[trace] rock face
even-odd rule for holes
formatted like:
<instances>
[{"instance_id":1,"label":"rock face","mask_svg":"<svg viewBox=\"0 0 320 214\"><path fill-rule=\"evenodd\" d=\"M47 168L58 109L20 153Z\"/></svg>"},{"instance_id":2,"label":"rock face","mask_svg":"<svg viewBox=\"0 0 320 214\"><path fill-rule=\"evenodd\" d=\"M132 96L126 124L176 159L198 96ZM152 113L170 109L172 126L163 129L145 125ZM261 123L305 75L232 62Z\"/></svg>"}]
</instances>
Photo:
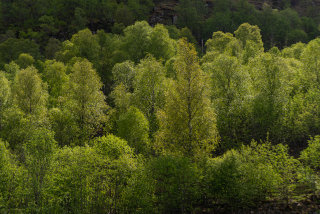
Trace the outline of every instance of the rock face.
<instances>
[{"instance_id":1,"label":"rock face","mask_svg":"<svg viewBox=\"0 0 320 214\"><path fill-rule=\"evenodd\" d=\"M151 25L155 25L156 23L160 23L164 24L169 25L175 24L176 20L176 8L178 4L178 2L177 0L174 0L170 1L165 1L161 2L155 6L149 20L149 22Z\"/></svg>"}]
</instances>

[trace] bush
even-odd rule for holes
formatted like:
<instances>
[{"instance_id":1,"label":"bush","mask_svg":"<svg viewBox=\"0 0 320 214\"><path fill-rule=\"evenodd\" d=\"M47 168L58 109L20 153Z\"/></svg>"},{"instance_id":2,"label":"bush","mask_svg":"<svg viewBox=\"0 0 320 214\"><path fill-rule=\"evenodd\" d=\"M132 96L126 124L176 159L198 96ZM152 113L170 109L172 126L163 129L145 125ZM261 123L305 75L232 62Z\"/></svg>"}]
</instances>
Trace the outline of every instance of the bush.
<instances>
[{"instance_id":1,"label":"bush","mask_svg":"<svg viewBox=\"0 0 320 214\"><path fill-rule=\"evenodd\" d=\"M45 204L45 213L118 213L121 195L123 190L136 167L136 160L131 148L127 145L126 141L120 139L112 135L95 139L93 148L88 146L71 148L67 146L56 151L53 156L53 160L50 168L45 180L45 188L44 192Z\"/></svg>"},{"instance_id":2,"label":"bush","mask_svg":"<svg viewBox=\"0 0 320 214\"><path fill-rule=\"evenodd\" d=\"M315 137L308 141L308 147L304 150L301 152L300 159L304 164L310 167L315 170L320 170L320 136L315 136Z\"/></svg>"},{"instance_id":3,"label":"bush","mask_svg":"<svg viewBox=\"0 0 320 214\"><path fill-rule=\"evenodd\" d=\"M275 189L276 184L275 182L278 178L271 165L265 165L261 163L255 163L249 160L242 154L233 150L231 150L221 157L209 160L206 167L204 179L207 197L213 201L213 203L220 205L227 205L232 208L252 206L256 204L256 202L264 200L270 195L273 189Z\"/></svg>"},{"instance_id":4,"label":"bush","mask_svg":"<svg viewBox=\"0 0 320 214\"><path fill-rule=\"evenodd\" d=\"M23 166L18 166L13 156L7 148L4 142L3 143L0 138L0 213L12 213L16 209L26 207L30 200L29 198L30 194L30 189L28 185L29 184L27 176L27 172Z\"/></svg>"},{"instance_id":5,"label":"bush","mask_svg":"<svg viewBox=\"0 0 320 214\"><path fill-rule=\"evenodd\" d=\"M304 191L308 191L313 192L320 190L320 172L319 174L320 166L320 136L314 136L316 137L310 139L308 142L308 147L301 152L300 159L303 164L303 165L299 171L299 183L303 184Z\"/></svg>"},{"instance_id":6,"label":"bush","mask_svg":"<svg viewBox=\"0 0 320 214\"><path fill-rule=\"evenodd\" d=\"M199 197L199 186L200 174L195 164L191 162L188 158L171 156L160 156L149 161L146 166L139 169L129 182L128 188L126 188L123 200L126 213L190 213L194 208Z\"/></svg>"},{"instance_id":7,"label":"bush","mask_svg":"<svg viewBox=\"0 0 320 214\"><path fill-rule=\"evenodd\" d=\"M299 161L288 155L288 148L280 144L273 147L269 142L260 144L254 142L249 146L243 146L239 151L231 150L227 152L221 157L210 159L207 163L204 170L204 186L207 197L212 203L220 205L227 205L228 207L235 208L252 206L271 197L288 200L292 195L296 187L297 177L297 171L300 165Z\"/></svg>"},{"instance_id":8,"label":"bush","mask_svg":"<svg viewBox=\"0 0 320 214\"><path fill-rule=\"evenodd\" d=\"M148 154L147 153L149 149L149 122L140 110L132 106L131 106L127 112L123 114L121 114L117 123L118 127L118 136L128 141L129 145L135 150L136 153Z\"/></svg>"}]
</instances>

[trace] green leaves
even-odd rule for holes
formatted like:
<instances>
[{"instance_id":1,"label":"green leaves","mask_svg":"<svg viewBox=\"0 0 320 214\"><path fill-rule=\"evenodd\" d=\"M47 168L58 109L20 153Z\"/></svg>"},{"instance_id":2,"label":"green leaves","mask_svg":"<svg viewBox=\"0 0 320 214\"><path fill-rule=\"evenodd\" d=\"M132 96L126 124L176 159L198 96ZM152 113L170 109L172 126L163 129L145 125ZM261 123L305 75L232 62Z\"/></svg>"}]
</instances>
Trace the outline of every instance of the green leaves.
<instances>
[{"instance_id":1,"label":"green leaves","mask_svg":"<svg viewBox=\"0 0 320 214\"><path fill-rule=\"evenodd\" d=\"M93 135L100 129L102 128L107 119L106 115L107 105L105 101L105 97L101 90L102 84L98 75L92 67L92 65L88 60L84 60L75 63L72 68L72 72L70 75L70 83L68 96L68 100L66 108L71 111L77 122L81 131L82 141Z\"/></svg>"},{"instance_id":2,"label":"green leaves","mask_svg":"<svg viewBox=\"0 0 320 214\"><path fill-rule=\"evenodd\" d=\"M11 92L11 90L8 79L5 76L3 72L0 72L0 115L4 108L7 104L10 98Z\"/></svg>"},{"instance_id":3,"label":"green leaves","mask_svg":"<svg viewBox=\"0 0 320 214\"><path fill-rule=\"evenodd\" d=\"M208 96L207 85L207 78L205 74L200 68L194 47L183 40L179 40L178 45L178 57L174 64L177 71L177 80L171 82L173 83L167 87L171 88L166 92L166 102L164 108L158 112L159 130L157 134L156 145L157 149L175 153L177 152L181 152L186 155L192 156L211 149L211 147L216 141L215 116Z\"/></svg>"},{"instance_id":4,"label":"green leaves","mask_svg":"<svg viewBox=\"0 0 320 214\"><path fill-rule=\"evenodd\" d=\"M123 114L121 114L118 121L117 120L118 133L117 135L122 138L128 141L128 143L135 151L137 153L147 154L149 150L149 123L148 121L140 110L136 108L131 106L127 112Z\"/></svg>"},{"instance_id":5,"label":"green leaves","mask_svg":"<svg viewBox=\"0 0 320 214\"><path fill-rule=\"evenodd\" d=\"M46 109L46 105L48 97L48 94L46 90L46 87L38 73L37 69L32 66L24 69L17 73L14 82L14 89L13 91L14 101L23 112L29 115L39 115L43 113Z\"/></svg>"}]
</instances>

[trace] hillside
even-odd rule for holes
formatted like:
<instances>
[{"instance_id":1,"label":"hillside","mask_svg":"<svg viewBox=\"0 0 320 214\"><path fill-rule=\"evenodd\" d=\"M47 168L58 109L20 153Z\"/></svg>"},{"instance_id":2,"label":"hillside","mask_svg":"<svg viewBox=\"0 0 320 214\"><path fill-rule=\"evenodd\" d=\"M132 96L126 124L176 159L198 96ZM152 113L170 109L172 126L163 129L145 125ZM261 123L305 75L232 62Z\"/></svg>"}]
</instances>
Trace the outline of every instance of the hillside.
<instances>
[{"instance_id":1,"label":"hillside","mask_svg":"<svg viewBox=\"0 0 320 214\"><path fill-rule=\"evenodd\" d=\"M13 0L0 2L0 213L132 214L249 213L320 213L320 41L317 17L296 2L292 8L282 2L250 3L245 0L183 0L177 1L125 0Z\"/></svg>"}]
</instances>

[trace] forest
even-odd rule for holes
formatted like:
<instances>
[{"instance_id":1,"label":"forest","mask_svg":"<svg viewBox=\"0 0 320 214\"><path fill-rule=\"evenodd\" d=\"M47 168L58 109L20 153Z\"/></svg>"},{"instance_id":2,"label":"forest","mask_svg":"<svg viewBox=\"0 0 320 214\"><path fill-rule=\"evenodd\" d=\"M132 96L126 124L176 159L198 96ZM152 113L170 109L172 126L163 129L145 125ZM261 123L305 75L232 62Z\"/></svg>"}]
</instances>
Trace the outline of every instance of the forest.
<instances>
[{"instance_id":1,"label":"forest","mask_svg":"<svg viewBox=\"0 0 320 214\"><path fill-rule=\"evenodd\" d=\"M150 24L150 9L164 1L137 0L119 1L71 1L18 0L0 2L0 107L0 213L245 213L315 213L320 211L320 45L318 17L291 8L287 0L273 5L265 3L261 9L246 1L226 1L216 0L204 7L199 1L181 0L175 10L179 14L176 26L165 23ZM196 20L188 14L198 1L200 8L209 10ZM265 24L250 22L276 18L289 28L280 27L273 23Z\"/></svg>"}]
</instances>

